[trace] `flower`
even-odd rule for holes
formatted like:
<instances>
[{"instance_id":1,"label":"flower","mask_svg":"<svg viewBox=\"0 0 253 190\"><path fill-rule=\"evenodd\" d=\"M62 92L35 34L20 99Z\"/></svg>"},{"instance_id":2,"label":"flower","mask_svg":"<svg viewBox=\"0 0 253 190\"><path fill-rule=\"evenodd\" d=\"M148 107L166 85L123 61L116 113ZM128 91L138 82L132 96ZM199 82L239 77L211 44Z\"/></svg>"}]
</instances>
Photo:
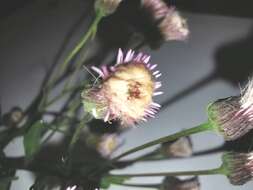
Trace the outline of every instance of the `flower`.
<instances>
[{"instance_id":1,"label":"flower","mask_svg":"<svg viewBox=\"0 0 253 190\"><path fill-rule=\"evenodd\" d=\"M101 153L102 156L107 157L111 155L119 146L121 144L118 135L114 134L106 134L101 137L99 142L97 146L97 150Z\"/></svg>"},{"instance_id":2,"label":"flower","mask_svg":"<svg viewBox=\"0 0 253 190\"><path fill-rule=\"evenodd\" d=\"M160 32L160 34L165 41L174 40L184 40L188 37L189 33L188 27L186 21L173 6L167 6L167 4L162 0L142 0L143 7L151 18L153 22L157 25L158 29Z\"/></svg>"},{"instance_id":3,"label":"flower","mask_svg":"<svg viewBox=\"0 0 253 190\"><path fill-rule=\"evenodd\" d=\"M228 179L230 180L231 184L236 185L242 185L248 182L253 179L253 152L247 153L240 153L232 152L228 152L223 155L223 167L225 168L227 175Z\"/></svg>"},{"instance_id":4,"label":"flower","mask_svg":"<svg viewBox=\"0 0 253 190\"><path fill-rule=\"evenodd\" d=\"M100 11L102 14L106 16L115 12L122 0L96 0L95 3L95 9L96 11Z\"/></svg>"},{"instance_id":5,"label":"flower","mask_svg":"<svg viewBox=\"0 0 253 190\"><path fill-rule=\"evenodd\" d=\"M243 91L242 90L241 96L235 97L231 97L223 99L218 100L208 106L208 114L209 120L214 127L224 136L225 140L234 140L239 138L243 136L249 132L253 127L253 80L251 80Z\"/></svg>"},{"instance_id":6,"label":"flower","mask_svg":"<svg viewBox=\"0 0 253 190\"><path fill-rule=\"evenodd\" d=\"M165 2L162 0L142 0L142 5L143 7L146 11L151 17L151 20L152 18L154 22L156 22L165 17L169 9Z\"/></svg>"},{"instance_id":7,"label":"flower","mask_svg":"<svg viewBox=\"0 0 253 190\"><path fill-rule=\"evenodd\" d=\"M161 190L200 190L200 184L198 178L199 177L194 177L189 179L181 180L179 178L171 176L167 176L163 181L162 185Z\"/></svg>"},{"instance_id":8,"label":"flower","mask_svg":"<svg viewBox=\"0 0 253 190\"><path fill-rule=\"evenodd\" d=\"M174 10L176 9L172 7L173 8L170 8L166 15L166 16L159 25L159 28L162 35L165 41L174 40L184 40L188 38L189 32L187 24L185 19L180 15L178 11Z\"/></svg>"},{"instance_id":9,"label":"flower","mask_svg":"<svg viewBox=\"0 0 253 190\"><path fill-rule=\"evenodd\" d=\"M173 142L167 142L162 144L161 149L162 154L167 157L187 157L191 156L193 151L192 148L192 143L190 137L186 136L188 137L183 137Z\"/></svg>"},{"instance_id":10,"label":"flower","mask_svg":"<svg viewBox=\"0 0 253 190\"><path fill-rule=\"evenodd\" d=\"M116 65L111 67L103 66L99 68L93 66L92 69L98 73L102 80L99 84L83 91L82 95L84 104L85 111L91 113L96 119L104 119L105 122L115 120L120 120L122 124L126 126L134 124L140 121L146 121L148 117L153 117L158 112L160 105L152 101L154 96L164 93L156 90L161 87L161 82L155 82L155 79L161 76L160 71L153 71L157 65L152 65L149 61L151 57L142 53L135 54L135 51L129 50L125 57L120 49L118 53Z\"/></svg>"}]
</instances>

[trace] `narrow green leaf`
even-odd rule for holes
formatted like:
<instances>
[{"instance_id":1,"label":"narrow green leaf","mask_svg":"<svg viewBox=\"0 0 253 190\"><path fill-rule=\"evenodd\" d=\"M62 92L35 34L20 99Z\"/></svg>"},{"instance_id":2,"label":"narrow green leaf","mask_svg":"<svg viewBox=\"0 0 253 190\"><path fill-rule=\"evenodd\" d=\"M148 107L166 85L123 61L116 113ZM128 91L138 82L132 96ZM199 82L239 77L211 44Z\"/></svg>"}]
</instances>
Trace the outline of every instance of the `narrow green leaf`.
<instances>
[{"instance_id":1,"label":"narrow green leaf","mask_svg":"<svg viewBox=\"0 0 253 190\"><path fill-rule=\"evenodd\" d=\"M29 160L33 158L34 154L39 150L40 146L40 140L44 124L40 121L38 121L33 125L32 125L30 129L28 131L24 136L23 143L25 151L26 158Z\"/></svg>"}]
</instances>

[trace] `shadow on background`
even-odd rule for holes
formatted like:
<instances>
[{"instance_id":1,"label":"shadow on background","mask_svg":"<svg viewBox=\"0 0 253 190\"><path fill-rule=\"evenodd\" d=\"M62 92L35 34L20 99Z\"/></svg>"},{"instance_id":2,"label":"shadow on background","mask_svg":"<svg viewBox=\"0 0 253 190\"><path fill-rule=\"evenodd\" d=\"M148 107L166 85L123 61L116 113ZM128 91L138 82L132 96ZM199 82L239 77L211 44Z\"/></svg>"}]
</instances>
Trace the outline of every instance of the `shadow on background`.
<instances>
[{"instance_id":1,"label":"shadow on background","mask_svg":"<svg viewBox=\"0 0 253 190\"><path fill-rule=\"evenodd\" d=\"M195 92L206 86L217 79L221 79L226 81L233 85L237 86L241 83L242 84L248 82L249 77L252 77L253 71L253 56L252 52L253 46L253 27L248 35L244 38L239 40L238 39L234 41L221 45L216 51L214 57L215 55L215 69L210 74L206 76L202 79L168 99L161 104L163 105L162 109L165 109L174 103Z\"/></svg>"}]
</instances>

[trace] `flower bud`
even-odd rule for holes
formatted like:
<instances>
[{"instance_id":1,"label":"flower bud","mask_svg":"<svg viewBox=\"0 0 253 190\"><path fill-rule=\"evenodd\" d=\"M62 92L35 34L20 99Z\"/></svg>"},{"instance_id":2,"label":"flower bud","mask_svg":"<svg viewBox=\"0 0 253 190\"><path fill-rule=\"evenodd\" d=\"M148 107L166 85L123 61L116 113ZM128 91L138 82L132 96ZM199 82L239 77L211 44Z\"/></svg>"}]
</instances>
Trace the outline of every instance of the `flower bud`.
<instances>
[{"instance_id":1,"label":"flower bud","mask_svg":"<svg viewBox=\"0 0 253 190\"><path fill-rule=\"evenodd\" d=\"M231 97L219 100L216 101L208 106L208 116L211 123L215 128L217 128L220 133L224 136L225 140L235 140L243 136L249 132L253 127L253 88L252 81L250 81L246 88L243 91L241 96L237 97Z\"/></svg>"},{"instance_id":2,"label":"flower bud","mask_svg":"<svg viewBox=\"0 0 253 190\"><path fill-rule=\"evenodd\" d=\"M120 49L119 51L116 65L111 67L103 66L101 68L93 67L91 68L97 72L102 79L99 85L90 87L92 88L84 90L82 94L84 107L85 111L91 114L98 119L102 119L106 122L114 120L119 120L122 124L126 126L134 124L140 121L146 121L150 117L154 117L155 113L159 110L160 106L159 104L153 102L153 96L162 94L163 93L155 90L161 87L161 82L155 82L155 79L161 76L160 71L153 71L157 65L151 65L149 62L150 56L140 53L135 55L135 51L129 50L125 57Z\"/></svg>"},{"instance_id":3,"label":"flower bud","mask_svg":"<svg viewBox=\"0 0 253 190\"><path fill-rule=\"evenodd\" d=\"M225 169L228 177L232 185L242 185L248 182L253 179L253 152L248 153L244 153L228 152L223 155L223 166Z\"/></svg>"},{"instance_id":4,"label":"flower bud","mask_svg":"<svg viewBox=\"0 0 253 190\"><path fill-rule=\"evenodd\" d=\"M104 16L106 16L115 12L122 0L96 0L95 3L95 9L97 12L101 12Z\"/></svg>"},{"instance_id":5,"label":"flower bud","mask_svg":"<svg viewBox=\"0 0 253 190\"><path fill-rule=\"evenodd\" d=\"M173 142L167 142L162 144L161 148L161 152L164 156L169 157L187 157L191 156L193 151L192 150L192 143L190 137L183 137Z\"/></svg>"},{"instance_id":6,"label":"flower bud","mask_svg":"<svg viewBox=\"0 0 253 190\"><path fill-rule=\"evenodd\" d=\"M163 181L162 185L161 190L200 190L200 185L199 181L197 177L195 177L188 179L184 180L180 180L179 178L171 176L167 176Z\"/></svg>"}]
</instances>

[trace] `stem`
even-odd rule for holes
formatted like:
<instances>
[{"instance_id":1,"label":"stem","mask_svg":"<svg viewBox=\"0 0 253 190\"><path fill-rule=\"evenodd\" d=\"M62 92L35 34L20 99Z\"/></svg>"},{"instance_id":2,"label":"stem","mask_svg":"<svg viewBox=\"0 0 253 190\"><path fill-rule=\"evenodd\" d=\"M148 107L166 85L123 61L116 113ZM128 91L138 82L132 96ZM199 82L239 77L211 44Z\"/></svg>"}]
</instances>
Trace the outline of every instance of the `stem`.
<instances>
[{"instance_id":1,"label":"stem","mask_svg":"<svg viewBox=\"0 0 253 190\"><path fill-rule=\"evenodd\" d=\"M82 120L81 121L79 125L76 129L74 133L70 142L68 150L69 150L69 153L73 148L74 146L77 141L82 130L86 125L86 123L87 123L92 119L89 114L86 114Z\"/></svg>"},{"instance_id":2,"label":"stem","mask_svg":"<svg viewBox=\"0 0 253 190\"><path fill-rule=\"evenodd\" d=\"M162 184L129 184L121 183L123 184L117 183L115 183L113 184L123 186L130 187L145 188L152 188L159 189L161 185Z\"/></svg>"},{"instance_id":3,"label":"stem","mask_svg":"<svg viewBox=\"0 0 253 190\"><path fill-rule=\"evenodd\" d=\"M208 175L216 175L220 174L221 175L225 175L224 170L223 164L222 166L218 167L219 168L204 170L192 171L188 171L170 172L166 172L152 173L148 173L130 174L112 174L109 176L114 177L127 177L125 178L132 177L147 177L164 176L191 176Z\"/></svg>"},{"instance_id":4,"label":"stem","mask_svg":"<svg viewBox=\"0 0 253 190\"><path fill-rule=\"evenodd\" d=\"M97 26L103 17L103 14L100 12L98 12L93 22L89 28L87 32L81 39L74 49L72 50L64 61L62 65L61 66L60 70L60 74L64 72L68 64L74 57L83 47L86 43L90 37L94 36L95 31L96 33Z\"/></svg>"},{"instance_id":5,"label":"stem","mask_svg":"<svg viewBox=\"0 0 253 190\"><path fill-rule=\"evenodd\" d=\"M206 131L211 130L213 129L212 125L208 122L207 122L198 126L188 129L182 131L174 134L172 135L166 136L155 140L142 145L138 146L127 151L114 158L113 160L117 160L128 155L136 152L150 147L158 144L167 142L175 140L182 137L187 136L198 133Z\"/></svg>"}]
</instances>

